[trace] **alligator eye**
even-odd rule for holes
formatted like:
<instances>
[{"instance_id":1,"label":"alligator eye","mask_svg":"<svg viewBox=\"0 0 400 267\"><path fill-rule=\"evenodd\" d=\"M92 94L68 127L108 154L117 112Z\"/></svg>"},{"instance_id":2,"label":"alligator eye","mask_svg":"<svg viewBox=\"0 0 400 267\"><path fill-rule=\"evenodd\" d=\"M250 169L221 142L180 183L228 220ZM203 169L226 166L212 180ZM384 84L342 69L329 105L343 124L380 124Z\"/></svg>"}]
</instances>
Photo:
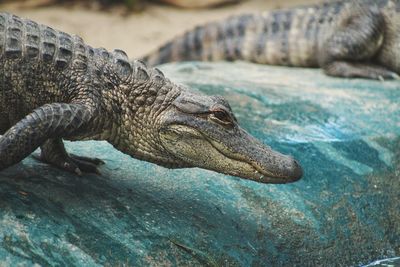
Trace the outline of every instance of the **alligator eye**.
<instances>
[{"instance_id":1,"label":"alligator eye","mask_svg":"<svg viewBox=\"0 0 400 267\"><path fill-rule=\"evenodd\" d=\"M231 117L226 111L222 110L217 110L210 113L210 119L220 124L226 125L230 125L233 123Z\"/></svg>"}]
</instances>

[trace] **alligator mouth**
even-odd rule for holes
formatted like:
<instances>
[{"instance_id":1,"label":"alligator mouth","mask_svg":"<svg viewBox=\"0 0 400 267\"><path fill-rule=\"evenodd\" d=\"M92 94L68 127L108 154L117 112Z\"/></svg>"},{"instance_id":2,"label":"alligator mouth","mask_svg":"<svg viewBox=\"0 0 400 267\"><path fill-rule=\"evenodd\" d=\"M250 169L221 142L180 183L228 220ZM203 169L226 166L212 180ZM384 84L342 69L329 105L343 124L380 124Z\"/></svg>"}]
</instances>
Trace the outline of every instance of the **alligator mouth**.
<instances>
[{"instance_id":1,"label":"alligator mouth","mask_svg":"<svg viewBox=\"0 0 400 267\"><path fill-rule=\"evenodd\" d=\"M244 136L238 136L231 142L232 148L224 144L224 141L218 141L193 127L182 124L173 124L163 129L165 136L162 141L165 149L180 159L193 167L199 167L230 175L263 183L281 184L293 182L298 180L302 177L302 172L301 168L293 158L272 150L255 139L243 132ZM238 148L238 151L233 151L233 147L239 143L245 143L245 149ZM210 162L210 157L213 157L213 162Z\"/></svg>"},{"instance_id":2,"label":"alligator mouth","mask_svg":"<svg viewBox=\"0 0 400 267\"><path fill-rule=\"evenodd\" d=\"M217 142L206 136L202 134L206 140L210 143L212 147L222 155L230 160L238 163L239 164L246 164L252 171L253 177L250 179L256 181L261 182L274 183L278 184L294 182L300 179L303 173L301 173L295 176L283 175L275 174L259 166L255 163L250 160L246 160L244 156L237 155L237 157L233 156L238 153L232 152L229 154L221 150L221 149ZM226 174L231 175L231 173L226 172ZM249 179L247 176L243 178ZM229 151L228 147L225 149ZM242 175L238 174L239 176L243 177Z\"/></svg>"},{"instance_id":3,"label":"alligator mouth","mask_svg":"<svg viewBox=\"0 0 400 267\"><path fill-rule=\"evenodd\" d=\"M259 179L261 180L266 177L274 179L275 178L283 178L285 177L281 177L275 176L271 173L258 167L257 166L257 165L240 158L241 157L237 157L231 156L234 154L232 151L232 155L229 155L225 152L220 149L217 145L214 144L217 143L213 140L204 136L206 139L212 146L215 149L221 154L225 157L231 160L239 163L246 164L250 167L251 167L255 175L260 175L260 177Z\"/></svg>"},{"instance_id":4,"label":"alligator mouth","mask_svg":"<svg viewBox=\"0 0 400 267\"><path fill-rule=\"evenodd\" d=\"M302 170L296 175L295 176L283 175L276 175L259 168L255 165L249 164L250 165L254 168L254 172L256 175L260 175L259 178L260 181L264 180L267 178L268 179L268 183L274 183L278 184L286 183L290 183L298 181L302 176Z\"/></svg>"},{"instance_id":5,"label":"alligator mouth","mask_svg":"<svg viewBox=\"0 0 400 267\"><path fill-rule=\"evenodd\" d=\"M255 164L247 163L254 169L254 173L257 175L260 174L260 178L259 179L261 180L267 177L267 178L274 179L287 179L291 178L289 176L275 175L270 172L267 171L261 168L260 168Z\"/></svg>"}]
</instances>

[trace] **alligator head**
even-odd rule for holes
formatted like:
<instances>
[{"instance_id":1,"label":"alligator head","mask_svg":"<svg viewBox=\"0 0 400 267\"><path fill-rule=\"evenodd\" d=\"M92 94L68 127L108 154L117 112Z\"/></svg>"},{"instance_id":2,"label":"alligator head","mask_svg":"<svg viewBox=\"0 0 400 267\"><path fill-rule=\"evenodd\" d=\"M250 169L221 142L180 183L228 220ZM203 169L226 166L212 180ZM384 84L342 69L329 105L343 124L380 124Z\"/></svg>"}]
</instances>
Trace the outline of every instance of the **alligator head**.
<instances>
[{"instance_id":1,"label":"alligator head","mask_svg":"<svg viewBox=\"0 0 400 267\"><path fill-rule=\"evenodd\" d=\"M163 113L160 119L159 138L164 149L174 160L165 165L171 168L188 167L199 167L226 174L253 180L264 183L284 183L293 182L301 178L302 170L299 164L292 157L284 155L273 150L256 139L240 127L227 101L218 96L209 96L197 94L184 90Z\"/></svg>"},{"instance_id":2,"label":"alligator head","mask_svg":"<svg viewBox=\"0 0 400 267\"><path fill-rule=\"evenodd\" d=\"M183 168L198 167L226 174L253 180L264 183L286 183L295 181L301 178L302 170L298 163L291 157L276 152L253 137L240 127L227 101L218 96L209 96L198 93L194 93L165 79L159 77L158 82L156 78L162 72L154 70L147 75L147 79L141 84L135 80L130 92L132 96L120 98L124 101L121 105L122 119L115 124L118 129L110 131L117 134L109 140L116 148L133 157L170 168ZM151 94L157 88L156 98Z\"/></svg>"}]
</instances>

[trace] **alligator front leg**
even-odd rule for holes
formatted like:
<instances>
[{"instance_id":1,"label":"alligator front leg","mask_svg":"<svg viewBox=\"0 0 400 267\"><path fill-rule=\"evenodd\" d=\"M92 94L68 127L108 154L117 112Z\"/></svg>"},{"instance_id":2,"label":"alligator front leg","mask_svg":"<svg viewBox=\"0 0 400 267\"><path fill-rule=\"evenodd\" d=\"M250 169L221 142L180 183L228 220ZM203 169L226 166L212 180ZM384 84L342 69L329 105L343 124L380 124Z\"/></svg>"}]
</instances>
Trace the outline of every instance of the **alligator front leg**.
<instances>
[{"instance_id":1,"label":"alligator front leg","mask_svg":"<svg viewBox=\"0 0 400 267\"><path fill-rule=\"evenodd\" d=\"M339 77L356 77L374 79L392 79L399 78L397 74L383 66L381 66L374 62L374 58L381 48L384 38L385 27L387 27L385 23L385 17L377 7L363 6L359 4L355 4L343 12L335 27L333 27L332 34L329 34L319 53L319 61L326 74Z\"/></svg>"},{"instance_id":2,"label":"alligator front leg","mask_svg":"<svg viewBox=\"0 0 400 267\"><path fill-rule=\"evenodd\" d=\"M49 139L69 137L79 134L81 129L85 128L93 115L93 109L83 104L74 104L55 103L51 104L47 104L35 110L9 129L4 135L0 137L0 170L4 169L12 165L17 163L26 157Z\"/></svg>"},{"instance_id":3,"label":"alligator front leg","mask_svg":"<svg viewBox=\"0 0 400 267\"><path fill-rule=\"evenodd\" d=\"M104 162L97 158L91 158L79 156L67 153L61 138L51 139L47 140L44 144L40 146L41 150L40 156L33 155L33 157L38 160L55 166L61 169L81 175L83 171L84 172L100 174L100 172L97 167L99 165L104 164Z\"/></svg>"}]
</instances>

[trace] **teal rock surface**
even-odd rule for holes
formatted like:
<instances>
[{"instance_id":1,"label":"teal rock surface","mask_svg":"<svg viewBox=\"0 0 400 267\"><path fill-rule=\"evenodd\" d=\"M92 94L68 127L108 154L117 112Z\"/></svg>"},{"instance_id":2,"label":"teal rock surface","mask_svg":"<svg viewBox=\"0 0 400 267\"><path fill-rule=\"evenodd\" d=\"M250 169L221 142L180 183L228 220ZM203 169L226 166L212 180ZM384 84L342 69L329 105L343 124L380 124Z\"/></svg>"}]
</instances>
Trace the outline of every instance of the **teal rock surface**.
<instances>
[{"instance_id":1,"label":"teal rock surface","mask_svg":"<svg viewBox=\"0 0 400 267\"><path fill-rule=\"evenodd\" d=\"M373 267L371 266L378 267L393 267L400 266L400 257L397 257L393 258L389 258L375 261L369 264L364 266L365 267Z\"/></svg>"},{"instance_id":2,"label":"teal rock surface","mask_svg":"<svg viewBox=\"0 0 400 267\"><path fill-rule=\"evenodd\" d=\"M102 176L92 175L74 176L29 158L0 173L0 266L27 266L35 264L43 266L320 266L359 266L375 260L400 256L400 83L396 81L388 82L338 79L324 76L320 70L283 68L240 63L188 63L165 65L161 69L172 79L208 94L219 94L228 98L241 125L248 131L280 152L293 155L302 165L305 173L303 179L293 184L279 185L262 184L200 169L169 170L150 163L139 161L121 153L105 142L81 142L67 143L68 150L77 154L99 157L107 163L101 167Z\"/></svg>"}]
</instances>

